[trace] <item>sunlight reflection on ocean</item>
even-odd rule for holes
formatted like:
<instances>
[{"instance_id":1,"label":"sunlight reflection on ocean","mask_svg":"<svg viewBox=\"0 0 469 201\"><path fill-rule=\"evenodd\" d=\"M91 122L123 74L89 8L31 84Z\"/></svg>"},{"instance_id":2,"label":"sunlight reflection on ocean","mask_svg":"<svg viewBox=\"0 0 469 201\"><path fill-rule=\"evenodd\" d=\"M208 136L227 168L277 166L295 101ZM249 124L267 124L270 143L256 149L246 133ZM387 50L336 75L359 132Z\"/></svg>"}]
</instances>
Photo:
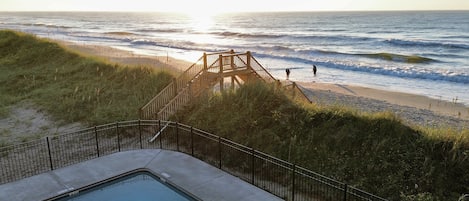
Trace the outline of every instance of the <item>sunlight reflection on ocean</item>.
<instances>
[{"instance_id":1,"label":"sunlight reflection on ocean","mask_svg":"<svg viewBox=\"0 0 469 201\"><path fill-rule=\"evenodd\" d=\"M469 105L469 25L469 11L434 12L358 12L282 13L246 13L215 15L192 15L188 16L168 13L101 13L97 12L81 13L0 13L0 28L17 30L31 33L44 37L76 42L82 44L104 45L133 51L138 54L165 56L169 56L194 62L205 52L225 51L231 49L238 51L251 51L258 60L275 76L280 79L285 79L285 68L293 69L290 78L297 81L351 84L418 94L450 101L456 99ZM312 65L318 66L318 76L312 76Z\"/></svg>"}]
</instances>

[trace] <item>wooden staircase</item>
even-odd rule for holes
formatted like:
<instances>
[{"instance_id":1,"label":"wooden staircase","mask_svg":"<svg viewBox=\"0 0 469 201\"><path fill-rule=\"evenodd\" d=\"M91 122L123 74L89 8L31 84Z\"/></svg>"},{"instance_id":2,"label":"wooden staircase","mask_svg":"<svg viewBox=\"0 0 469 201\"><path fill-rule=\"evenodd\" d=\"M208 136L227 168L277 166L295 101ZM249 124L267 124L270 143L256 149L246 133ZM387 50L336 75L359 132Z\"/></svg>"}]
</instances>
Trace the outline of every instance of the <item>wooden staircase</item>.
<instances>
[{"instance_id":1,"label":"wooden staircase","mask_svg":"<svg viewBox=\"0 0 469 201\"><path fill-rule=\"evenodd\" d=\"M251 54L249 51L245 53L235 53L232 49L231 51L214 53L205 53L201 58L175 79L150 101L140 109L140 119L153 119L168 120L171 115L175 114L178 110L187 105L193 98L198 96L207 90L212 89L217 85L222 92L227 86L233 88L237 85L241 85L252 80L261 80L270 83L277 83L279 86L283 86L291 90L293 97L302 99L306 101L311 102L299 87L293 82L281 82L273 77Z\"/></svg>"}]
</instances>

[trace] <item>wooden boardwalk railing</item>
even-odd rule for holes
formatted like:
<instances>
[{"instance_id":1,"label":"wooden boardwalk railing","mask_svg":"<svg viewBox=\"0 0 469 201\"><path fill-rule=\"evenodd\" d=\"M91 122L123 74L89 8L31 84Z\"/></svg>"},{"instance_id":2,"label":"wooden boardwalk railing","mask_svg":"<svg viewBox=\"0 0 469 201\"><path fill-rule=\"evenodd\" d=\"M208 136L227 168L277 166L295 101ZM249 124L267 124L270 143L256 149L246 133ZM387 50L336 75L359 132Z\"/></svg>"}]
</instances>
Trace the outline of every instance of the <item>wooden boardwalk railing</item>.
<instances>
[{"instance_id":1,"label":"wooden boardwalk railing","mask_svg":"<svg viewBox=\"0 0 469 201\"><path fill-rule=\"evenodd\" d=\"M225 77L231 77L232 82L230 86L243 83L250 79L255 79L262 80L268 83L273 83L282 84L276 79L253 57L249 51L245 53L236 53L232 50L227 52L212 53L208 54L206 53L178 77L176 78L150 101L140 109L140 119L153 119L168 120L170 116L174 114L181 108L189 103L192 98L197 96L219 83L220 90L224 90L225 82L224 84ZM292 93L295 98L300 98L306 101L311 102L301 89L294 83L288 86L292 86ZM286 88L290 91L290 87Z\"/></svg>"}]
</instances>

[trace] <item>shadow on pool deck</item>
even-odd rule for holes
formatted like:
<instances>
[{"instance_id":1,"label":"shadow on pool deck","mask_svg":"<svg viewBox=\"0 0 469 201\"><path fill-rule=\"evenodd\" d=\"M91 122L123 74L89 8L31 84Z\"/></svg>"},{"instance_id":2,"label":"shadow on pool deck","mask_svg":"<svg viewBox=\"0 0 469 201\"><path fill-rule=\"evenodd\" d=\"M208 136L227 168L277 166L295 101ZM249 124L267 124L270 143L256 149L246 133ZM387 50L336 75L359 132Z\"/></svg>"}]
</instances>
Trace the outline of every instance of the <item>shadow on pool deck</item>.
<instances>
[{"instance_id":1,"label":"shadow on pool deck","mask_svg":"<svg viewBox=\"0 0 469 201\"><path fill-rule=\"evenodd\" d=\"M0 200L7 200L12 201L16 200L33 201L47 199L81 187L95 183L136 169L145 168L159 175L165 175L166 179L190 193L203 200L226 201L253 200L251 201L271 200L273 201L281 199L240 179L210 165L188 155L183 153L157 149L151 150L141 150L120 152L87 161L34 176L6 184L0 185Z\"/></svg>"}]
</instances>

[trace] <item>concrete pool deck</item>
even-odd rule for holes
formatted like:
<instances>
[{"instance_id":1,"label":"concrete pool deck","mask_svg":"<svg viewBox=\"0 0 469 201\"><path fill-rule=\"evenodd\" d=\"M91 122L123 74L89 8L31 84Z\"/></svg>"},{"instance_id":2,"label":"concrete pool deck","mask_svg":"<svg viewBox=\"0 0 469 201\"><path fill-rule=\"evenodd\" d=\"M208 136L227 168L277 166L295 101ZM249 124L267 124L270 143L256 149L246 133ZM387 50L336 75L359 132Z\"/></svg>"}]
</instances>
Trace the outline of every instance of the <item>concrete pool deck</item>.
<instances>
[{"instance_id":1,"label":"concrete pool deck","mask_svg":"<svg viewBox=\"0 0 469 201\"><path fill-rule=\"evenodd\" d=\"M265 200L274 201L282 199L206 163L183 153L165 150L156 149L139 150L120 152L90 160L23 179L13 182L0 185L0 200L11 201L19 200L28 201L44 200L115 176L137 169L147 169L159 175L163 175L167 180L188 192L203 200L224 201L237 201L242 200L251 201L260 201Z\"/></svg>"}]
</instances>

